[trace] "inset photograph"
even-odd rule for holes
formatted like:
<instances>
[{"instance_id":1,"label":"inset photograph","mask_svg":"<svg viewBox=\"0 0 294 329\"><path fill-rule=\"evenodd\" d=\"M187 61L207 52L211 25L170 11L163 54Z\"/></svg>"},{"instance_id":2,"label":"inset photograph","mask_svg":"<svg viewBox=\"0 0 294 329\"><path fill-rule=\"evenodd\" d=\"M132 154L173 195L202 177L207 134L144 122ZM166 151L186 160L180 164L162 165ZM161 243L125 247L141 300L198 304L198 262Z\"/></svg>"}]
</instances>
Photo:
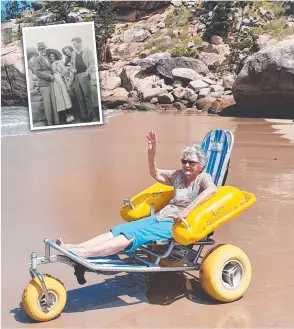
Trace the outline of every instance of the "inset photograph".
<instances>
[{"instance_id":1,"label":"inset photograph","mask_svg":"<svg viewBox=\"0 0 294 329\"><path fill-rule=\"evenodd\" d=\"M27 84L30 121L31 130L54 128L60 128L77 126L99 124L103 124L102 110L100 94L97 55L94 28L94 22L32 27L23 28L23 39Z\"/></svg>"}]
</instances>

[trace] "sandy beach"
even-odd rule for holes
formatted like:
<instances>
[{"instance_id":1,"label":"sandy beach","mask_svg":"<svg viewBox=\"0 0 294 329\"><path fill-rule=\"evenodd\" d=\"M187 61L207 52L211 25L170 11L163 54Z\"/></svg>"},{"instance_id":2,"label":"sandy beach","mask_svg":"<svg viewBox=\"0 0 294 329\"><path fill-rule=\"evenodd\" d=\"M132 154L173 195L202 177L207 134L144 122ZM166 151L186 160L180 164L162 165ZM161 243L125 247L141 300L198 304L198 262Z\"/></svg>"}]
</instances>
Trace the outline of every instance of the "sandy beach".
<instances>
[{"instance_id":1,"label":"sandy beach","mask_svg":"<svg viewBox=\"0 0 294 329\"><path fill-rule=\"evenodd\" d=\"M114 117L104 126L56 131L52 133L2 137L2 328L204 328L292 328L294 323L293 303L294 285L293 239L294 231L294 149L293 122L273 122L260 119L244 119L202 115L187 115L183 113L131 112ZM157 163L160 168L175 169L180 166L180 152L187 144L200 143L207 132L215 128L230 129L234 134L235 138L227 184L255 194L258 202L239 217L216 231L214 237L217 244L224 243L237 245L246 252L252 264L252 282L244 297L233 303L223 304L215 302L204 293L197 279L177 273L154 275L134 274L128 275L124 273L110 276L86 274L87 283L84 287L78 284L71 268L62 264L53 264L40 267L41 271L57 277L64 283L68 293L67 304L61 316L53 321L45 323L32 323L21 308L20 303L23 290L30 280L27 262L31 252L44 253L43 238L54 239L61 236L65 241L80 242L108 230L113 225L121 222L119 211L125 198L130 197L154 182L148 173L146 132L152 129L158 133L158 148ZM185 289L188 281L193 288L188 295ZM173 302L176 294L184 296ZM163 305L168 300L170 305Z\"/></svg>"}]
</instances>

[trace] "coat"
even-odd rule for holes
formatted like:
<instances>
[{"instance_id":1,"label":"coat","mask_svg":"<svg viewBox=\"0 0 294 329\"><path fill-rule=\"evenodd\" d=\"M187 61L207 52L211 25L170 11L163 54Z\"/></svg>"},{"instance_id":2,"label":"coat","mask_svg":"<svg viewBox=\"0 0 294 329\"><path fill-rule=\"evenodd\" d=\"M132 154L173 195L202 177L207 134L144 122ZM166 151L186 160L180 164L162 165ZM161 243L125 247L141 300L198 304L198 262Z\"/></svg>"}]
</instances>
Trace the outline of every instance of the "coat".
<instances>
[{"instance_id":1,"label":"coat","mask_svg":"<svg viewBox=\"0 0 294 329\"><path fill-rule=\"evenodd\" d=\"M43 57L44 56L40 56L36 58L34 68L34 72L35 74L38 78L38 86L41 87L49 87L51 82L50 75L53 75L52 69L50 65L46 61Z\"/></svg>"}]
</instances>

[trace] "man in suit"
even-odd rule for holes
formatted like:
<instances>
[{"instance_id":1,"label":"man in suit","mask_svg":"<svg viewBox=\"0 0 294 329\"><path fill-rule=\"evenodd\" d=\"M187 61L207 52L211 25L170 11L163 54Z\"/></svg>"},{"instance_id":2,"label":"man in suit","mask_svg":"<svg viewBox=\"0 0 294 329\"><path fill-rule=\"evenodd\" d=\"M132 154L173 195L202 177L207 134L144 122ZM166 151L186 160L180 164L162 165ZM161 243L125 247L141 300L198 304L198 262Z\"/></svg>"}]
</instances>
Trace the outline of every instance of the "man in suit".
<instances>
[{"instance_id":1,"label":"man in suit","mask_svg":"<svg viewBox=\"0 0 294 329\"><path fill-rule=\"evenodd\" d=\"M39 54L35 61L35 69L34 73L38 78L38 86L40 90L43 99L45 115L47 122L47 126L55 125L59 124L59 117L56 108L55 94L54 93L53 84L54 78L51 66L49 60L46 55L46 50L47 48L44 42L38 42L37 47Z\"/></svg>"},{"instance_id":2,"label":"man in suit","mask_svg":"<svg viewBox=\"0 0 294 329\"><path fill-rule=\"evenodd\" d=\"M91 50L82 46L82 38L76 37L72 39L74 50L71 57L71 63L75 71L74 87L79 105L80 113L80 117L82 121L87 122L92 121L95 115L94 110L94 106L93 102L92 97L91 85L97 85L95 67L95 61Z\"/></svg>"}]
</instances>

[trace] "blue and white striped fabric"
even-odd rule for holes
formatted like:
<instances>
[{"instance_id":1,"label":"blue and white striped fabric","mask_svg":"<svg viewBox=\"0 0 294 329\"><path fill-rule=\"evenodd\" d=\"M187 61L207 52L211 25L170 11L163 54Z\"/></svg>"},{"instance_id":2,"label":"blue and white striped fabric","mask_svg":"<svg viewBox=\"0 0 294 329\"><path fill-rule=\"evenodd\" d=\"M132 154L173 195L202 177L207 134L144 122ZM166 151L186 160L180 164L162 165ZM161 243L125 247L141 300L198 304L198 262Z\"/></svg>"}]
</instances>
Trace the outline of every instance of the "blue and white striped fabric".
<instances>
[{"instance_id":1,"label":"blue and white striped fabric","mask_svg":"<svg viewBox=\"0 0 294 329\"><path fill-rule=\"evenodd\" d=\"M201 146L207 156L208 160L207 165L204 171L210 174L212 177L216 186L221 186L227 167L229 159L233 141L231 137L232 133L228 131L220 129L215 129L207 134L203 141Z\"/></svg>"}]
</instances>

